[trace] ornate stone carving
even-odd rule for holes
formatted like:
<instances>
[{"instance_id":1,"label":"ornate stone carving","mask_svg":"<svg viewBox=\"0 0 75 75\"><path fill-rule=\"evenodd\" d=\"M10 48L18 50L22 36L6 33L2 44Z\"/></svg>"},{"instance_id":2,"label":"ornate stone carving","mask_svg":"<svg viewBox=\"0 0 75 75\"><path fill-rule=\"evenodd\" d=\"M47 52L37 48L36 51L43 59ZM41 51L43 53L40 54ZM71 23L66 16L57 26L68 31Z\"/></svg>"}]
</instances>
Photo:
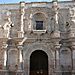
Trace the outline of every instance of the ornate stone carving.
<instances>
[{"instance_id":1,"label":"ornate stone carving","mask_svg":"<svg viewBox=\"0 0 75 75\"><path fill-rule=\"evenodd\" d=\"M6 16L7 14L7 21L3 27L5 31L6 29L7 33L7 38L10 38L11 34L11 29L14 25L11 20L10 15L11 17L11 12L9 11L8 10Z\"/></svg>"}]
</instances>

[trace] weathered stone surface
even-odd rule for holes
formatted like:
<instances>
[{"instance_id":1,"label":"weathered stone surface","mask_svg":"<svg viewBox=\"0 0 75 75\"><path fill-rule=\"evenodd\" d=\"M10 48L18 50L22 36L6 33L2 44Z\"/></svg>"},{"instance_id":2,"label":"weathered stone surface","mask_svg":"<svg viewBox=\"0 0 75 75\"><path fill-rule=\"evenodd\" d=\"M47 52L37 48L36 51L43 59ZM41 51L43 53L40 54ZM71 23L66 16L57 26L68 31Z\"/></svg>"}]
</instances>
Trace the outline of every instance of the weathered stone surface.
<instances>
[{"instance_id":1,"label":"weathered stone surface","mask_svg":"<svg viewBox=\"0 0 75 75\"><path fill-rule=\"evenodd\" d=\"M14 73L18 73L19 75L29 75L30 73L30 57L33 52L37 50L37 51L40 50L44 51L47 54L48 58L48 75L61 75L64 70L66 71L73 72L74 74L75 66L75 30L75 5L73 1L68 1L64 2L54 2L56 3L50 2L35 2L27 3L23 2L12 4L0 4L0 68L2 71L1 73L5 72L7 73L9 71ZM41 21L42 24L43 22L43 28L40 30L39 28L37 31L36 26L36 21ZM12 14L7 14L9 12ZM19 72L19 71L23 73L21 74ZM6 54L3 53L6 51ZM5 63L6 65L2 64ZM6 71L3 70L5 69ZM5 57L6 56L8 57Z\"/></svg>"}]
</instances>

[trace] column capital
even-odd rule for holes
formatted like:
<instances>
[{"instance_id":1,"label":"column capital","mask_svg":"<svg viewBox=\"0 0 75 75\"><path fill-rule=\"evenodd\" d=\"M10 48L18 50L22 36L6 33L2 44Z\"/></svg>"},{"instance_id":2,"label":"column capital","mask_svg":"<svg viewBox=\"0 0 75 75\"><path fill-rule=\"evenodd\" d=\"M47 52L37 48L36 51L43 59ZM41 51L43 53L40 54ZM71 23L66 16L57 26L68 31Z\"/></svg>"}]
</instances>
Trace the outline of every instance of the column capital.
<instances>
[{"instance_id":1,"label":"column capital","mask_svg":"<svg viewBox=\"0 0 75 75\"><path fill-rule=\"evenodd\" d=\"M2 48L6 49L8 46L8 44L4 42L3 41L3 45Z\"/></svg>"},{"instance_id":2,"label":"column capital","mask_svg":"<svg viewBox=\"0 0 75 75\"><path fill-rule=\"evenodd\" d=\"M18 49L23 50L23 46L22 45L18 45Z\"/></svg>"}]
</instances>

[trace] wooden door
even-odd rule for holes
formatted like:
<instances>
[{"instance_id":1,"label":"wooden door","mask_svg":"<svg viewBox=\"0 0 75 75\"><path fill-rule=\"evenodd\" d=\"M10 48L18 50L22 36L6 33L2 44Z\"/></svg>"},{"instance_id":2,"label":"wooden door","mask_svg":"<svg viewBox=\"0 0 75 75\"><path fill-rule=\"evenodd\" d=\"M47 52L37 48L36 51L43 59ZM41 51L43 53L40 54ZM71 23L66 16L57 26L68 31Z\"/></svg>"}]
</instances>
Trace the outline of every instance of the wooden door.
<instances>
[{"instance_id":1,"label":"wooden door","mask_svg":"<svg viewBox=\"0 0 75 75\"><path fill-rule=\"evenodd\" d=\"M30 57L30 75L48 75L48 57L46 53L44 51L40 50L37 50L33 52Z\"/></svg>"}]
</instances>

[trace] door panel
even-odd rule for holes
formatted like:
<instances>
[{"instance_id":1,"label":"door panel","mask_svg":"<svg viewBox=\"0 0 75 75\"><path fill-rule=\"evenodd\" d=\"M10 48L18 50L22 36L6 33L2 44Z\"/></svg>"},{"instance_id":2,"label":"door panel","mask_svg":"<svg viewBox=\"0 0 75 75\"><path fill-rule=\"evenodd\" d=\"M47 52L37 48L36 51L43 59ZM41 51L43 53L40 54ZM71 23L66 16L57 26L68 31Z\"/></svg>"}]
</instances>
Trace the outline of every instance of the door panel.
<instances>
[{"instance_id":1,"label":"door panel","mask_svg":"<svg viewBox=\"0 0 75 75\"><path fill-rule=\"evenodd\" d=\"M48 75L48 57L46 53L40 50L37 50L33 52L30 57L30 75Z\"/></svg>"}]
</instances>

